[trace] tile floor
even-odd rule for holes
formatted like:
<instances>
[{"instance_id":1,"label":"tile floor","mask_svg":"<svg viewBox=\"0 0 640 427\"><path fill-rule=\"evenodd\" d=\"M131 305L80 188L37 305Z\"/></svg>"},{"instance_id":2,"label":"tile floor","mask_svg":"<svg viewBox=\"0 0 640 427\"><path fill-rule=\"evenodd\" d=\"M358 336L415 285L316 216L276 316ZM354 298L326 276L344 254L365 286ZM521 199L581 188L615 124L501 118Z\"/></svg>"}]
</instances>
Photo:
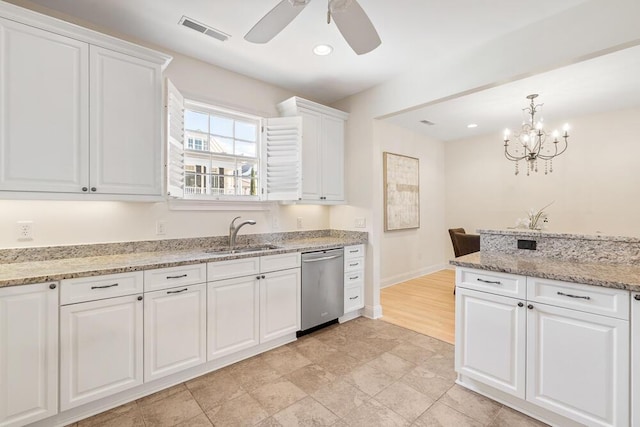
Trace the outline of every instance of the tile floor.
<instances>
[{"instance_id":1,"label":"tile floor","mask_svg":"<svg viewBox=\"0 0 640 427\"><path fill-rule=\"evenodd\" d=\"M454 384L453 346L443 342L383 321L360 318L316 332L287 345L76 423L73 427L96 426L306 426L510 426L544 426L537 421Z\"/></svg>"}]
</instances>

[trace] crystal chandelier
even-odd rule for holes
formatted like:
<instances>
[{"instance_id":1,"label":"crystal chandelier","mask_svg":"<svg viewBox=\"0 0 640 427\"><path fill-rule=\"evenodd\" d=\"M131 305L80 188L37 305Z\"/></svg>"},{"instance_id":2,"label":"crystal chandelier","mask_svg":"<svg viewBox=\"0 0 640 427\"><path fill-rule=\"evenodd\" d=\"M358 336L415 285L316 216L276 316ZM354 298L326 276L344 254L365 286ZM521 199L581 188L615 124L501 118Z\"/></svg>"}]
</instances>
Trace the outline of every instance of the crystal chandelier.
<instances>
[{"instance_id":1,"label":"crystal chandelier","mask_svg":"<svg viewBox=\"0 0 640 427\"><path fill-rule=\"evenodd\" d=\"M507 128L504 133L504 152L507 159L515 162L515 174L519 175L519 161L525 160L527 167L527 177L533 171L538 172L538 160L544 160L545 174L553 171L553 166L552 159L565 152L568 145L568 132L569 128L568 124L563 125L563 133L562 137L556 129L550 135L545 131L542 118L536 119L535 115L539 112L543 104L535 104L534 101L538 96L537 94L532 94L525 97L530 100L530 105L522 110L525 116L519 133L514 133L515 144L509 146L511 131ZM552 137L554 142L547 143ZM559 137L563 139L563 143L560 143Z\"/></svg>"}]
</instances>

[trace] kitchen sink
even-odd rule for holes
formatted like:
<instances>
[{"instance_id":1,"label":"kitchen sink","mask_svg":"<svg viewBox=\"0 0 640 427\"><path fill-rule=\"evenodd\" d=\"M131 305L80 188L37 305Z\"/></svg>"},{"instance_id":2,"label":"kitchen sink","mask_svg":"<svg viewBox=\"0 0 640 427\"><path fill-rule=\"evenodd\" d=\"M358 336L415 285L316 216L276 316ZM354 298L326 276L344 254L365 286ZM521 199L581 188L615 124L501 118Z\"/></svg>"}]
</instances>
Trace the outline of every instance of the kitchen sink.
<instances>
[{"instance_id":1,"label":"kitchen sink","mask_svg":"<svg viewBox=\"0 0 640 427\"><path fill-rule=\"evenodd\" d=\"M224 247L218 248L209 249L204 252L209 253L216 255L223 255L234 254L255 252L259 252L268 250L279 249L279 246L268 244L263 245L255 246L239 246L233 249L225 248Z\"/></svg>"}]
</instances>

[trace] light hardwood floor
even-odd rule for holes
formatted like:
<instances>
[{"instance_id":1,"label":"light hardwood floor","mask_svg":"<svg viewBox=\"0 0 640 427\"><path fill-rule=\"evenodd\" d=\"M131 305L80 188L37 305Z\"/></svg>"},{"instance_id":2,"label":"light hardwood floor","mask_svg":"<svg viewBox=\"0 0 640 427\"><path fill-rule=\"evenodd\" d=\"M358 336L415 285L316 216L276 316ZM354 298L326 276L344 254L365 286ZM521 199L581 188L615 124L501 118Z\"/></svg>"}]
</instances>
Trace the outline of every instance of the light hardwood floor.
<instances>
[{"instance_id":1,"label":"light hardwood floor","mask_svg":"<svg viewBox=\"0 0 640 427\"><path fill-rule=\"evenodd\" d=\"M455 270L442 270L437 272L410 280L381 290L381 301L383 312L383 320L390 323L407 328L452 344L454 343L455 310L455 296L453 292L455 285Z\"/></svg>"}]
</instances>

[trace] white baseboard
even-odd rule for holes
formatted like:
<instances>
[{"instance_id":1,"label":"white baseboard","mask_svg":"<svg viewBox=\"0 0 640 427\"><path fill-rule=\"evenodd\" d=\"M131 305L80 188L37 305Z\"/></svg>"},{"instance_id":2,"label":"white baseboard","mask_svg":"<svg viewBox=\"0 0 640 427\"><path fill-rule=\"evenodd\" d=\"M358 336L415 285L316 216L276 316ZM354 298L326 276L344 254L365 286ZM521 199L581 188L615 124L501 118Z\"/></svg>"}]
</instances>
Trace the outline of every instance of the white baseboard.
<instances>
[{"instance_id":1,"label":"white baseboard","mask_svg":"<svg viewBox=\"0 0 640 427\"><path fill-rule=\"evenodd\" d=\"M348 313L346 313L341 317L339 317L339 323L343 323L354 319L362 316L363 309L359 309Z\"/></svg>"},{"instance_id":2,"label":"white baseboard","mask_svg":"<svg viewBox=\"0 0 640 427\"><path fill-rule=\"evenodd\" d=\"M365 306L363 315L368 318L374 319L378 319L382 317L382 307L381 305L378 305L374 306Z\"/></svg>"},{"instance_id":3,"label":"white baseboard","mask_svg":"<svg viewBox=\"0 0 640 427\"><path fill-rule=\"evenodd\" d=\"M381 289L401 283L418 277L436 272L451 267L448 263L443 264L438 264L412 271L403 273L386 278L382 279L380 285Z\"/></svg>"}]
</instances>

